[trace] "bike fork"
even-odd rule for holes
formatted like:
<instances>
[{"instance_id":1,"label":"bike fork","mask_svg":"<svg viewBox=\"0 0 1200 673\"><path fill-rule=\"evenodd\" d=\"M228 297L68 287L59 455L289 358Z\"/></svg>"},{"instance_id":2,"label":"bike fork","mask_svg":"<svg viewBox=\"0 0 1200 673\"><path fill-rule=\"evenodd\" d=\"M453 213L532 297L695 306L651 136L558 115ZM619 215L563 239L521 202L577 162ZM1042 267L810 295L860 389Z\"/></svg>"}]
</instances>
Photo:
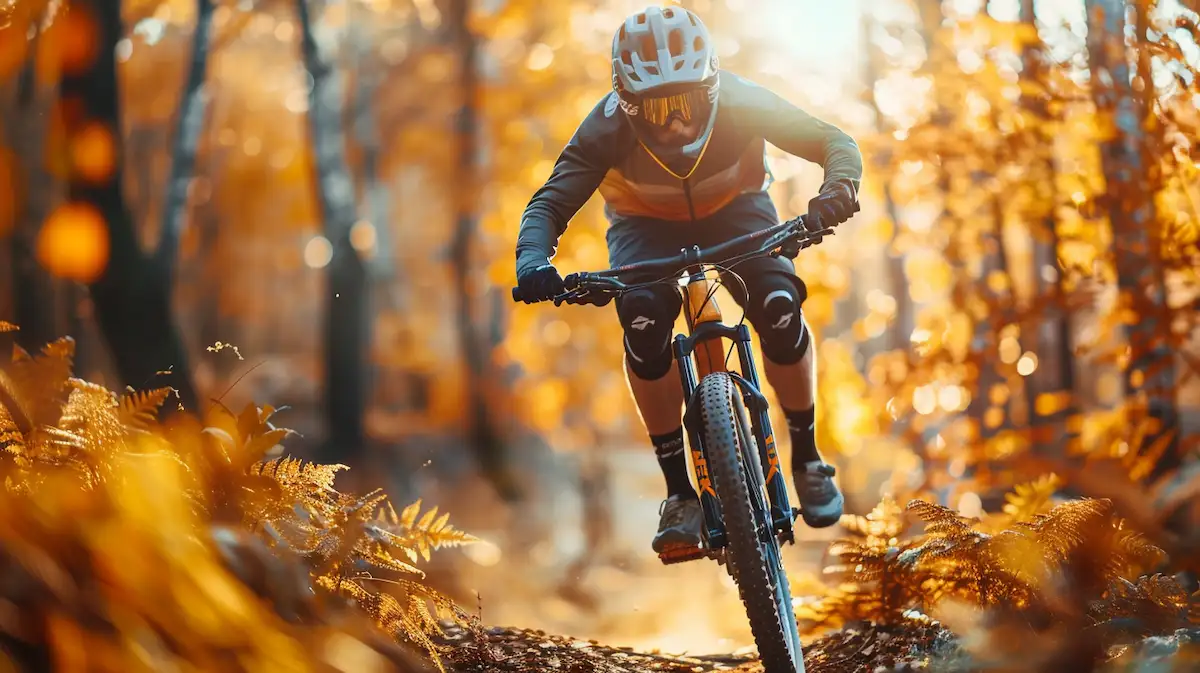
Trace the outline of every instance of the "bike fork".
<instances>
[{"instance_id":1,"label":"bike fork","mask_svg":"<svg viewBox=\"0 0 1200 673\"><path fill-rule=\"evenodd\" d=\"M750 411L752 431L756 440L770 506L773 530L782 540L790 543L794 543L794 515L786 488L786 481L781 470L775 440L768 413L768 403L762 393L757 371L751 355L749 329L743 323L737 327L735 339L742 373L740 384L746 408Z\"/></svg>"},{"instance_id":2,"label":"bike fork","mask_svg":"<svg viewBox=\"0 0 1200 673\"><path fill-rule=\"evenodd\" d=\"M692 403L698 383L695 367L690 355L687 338L682 335L677 335L672 345L680 376L686 408L683 420L688 439L691 461L696 477L705 526L706 545L710 550L724 547L726 543L723 519L719 502L708 471L706 454L700 431L701 424L696 416L699 408Z\"/></svg>"}]
</instances>

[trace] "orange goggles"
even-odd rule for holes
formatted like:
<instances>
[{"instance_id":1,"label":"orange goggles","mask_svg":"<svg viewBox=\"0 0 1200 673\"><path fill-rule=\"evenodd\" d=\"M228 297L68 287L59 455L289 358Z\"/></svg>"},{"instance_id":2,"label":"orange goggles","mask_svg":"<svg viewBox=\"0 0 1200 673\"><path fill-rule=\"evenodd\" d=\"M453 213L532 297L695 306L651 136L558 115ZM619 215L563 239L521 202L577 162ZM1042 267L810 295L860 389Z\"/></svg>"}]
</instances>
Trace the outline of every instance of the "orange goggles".
<instances>
[{"instance_id":1,"label":"orange goggles","mask_svg":"<svg viewBox=\"0 0 1200 673\"><path fill-rule=\"evenodd\" d=\"M657 126L665 126L674 118L679 118L686 123L696 118L704 118L712 108L712 95L711 88L707 86L700 86L681 93L665 96L641 98L640 104L640 117L647 123Z\"/></svg>"}]
</instances>

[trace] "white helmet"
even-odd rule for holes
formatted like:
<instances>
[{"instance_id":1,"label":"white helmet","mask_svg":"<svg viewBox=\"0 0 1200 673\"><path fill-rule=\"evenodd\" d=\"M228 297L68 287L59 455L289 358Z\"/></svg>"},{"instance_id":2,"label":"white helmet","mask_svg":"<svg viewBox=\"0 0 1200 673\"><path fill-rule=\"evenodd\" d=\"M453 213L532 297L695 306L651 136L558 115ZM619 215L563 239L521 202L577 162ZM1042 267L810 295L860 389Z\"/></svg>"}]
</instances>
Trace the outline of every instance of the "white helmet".
<instances>
[{"instance_id":1,"label":"white helmet","mask_svg":"<svg viewBox=\"0 0 1200 673\"><path fill-rule=\"evenodd\" d=\"M684 7L650 7L627 17L614 36L612 48L612 85L626 114L636 122L654 125L665 124L673 115L680 115L689 120L694 112L706 116L700 120L710 127L718 90L718 60L708 30L696 14Z\"/></svg>"}]
</instances>

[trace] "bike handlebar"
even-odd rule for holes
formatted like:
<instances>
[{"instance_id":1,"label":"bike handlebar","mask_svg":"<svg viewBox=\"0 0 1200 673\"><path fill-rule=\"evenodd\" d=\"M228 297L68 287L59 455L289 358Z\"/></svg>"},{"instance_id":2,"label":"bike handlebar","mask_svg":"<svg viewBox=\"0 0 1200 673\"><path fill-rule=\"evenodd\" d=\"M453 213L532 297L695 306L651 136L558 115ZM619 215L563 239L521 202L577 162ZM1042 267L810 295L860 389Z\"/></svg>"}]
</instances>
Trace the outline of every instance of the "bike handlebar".
<instances>
[{"instance_id":1,"label":"bike handlebar","mask_svg":"<svg viewBox=\"0 0 1200 673\"><path fill-rule=\"evenodd\" d=\"M678 255L639 262L601 271L573 273L563 278L565 286L569 293L584 285L592 289L623 290L627 287L619 278L634 273L664 272L671 268L680 272L689 266L711 264L728 265L734 262L770 253L791 239L796 240L798 253L800 245L812 239L818 242L825 236L834 234L832 227L813 231L806 228L808 215L801 216L774 226L744 235L704 249L693 246L690 250L685 248ZM738 248L756 241L764 241L757 249L731 258L723 257ZM523 302L525 298L519 287L512 287L513 302Z\"/></svg>"}]
</instances>

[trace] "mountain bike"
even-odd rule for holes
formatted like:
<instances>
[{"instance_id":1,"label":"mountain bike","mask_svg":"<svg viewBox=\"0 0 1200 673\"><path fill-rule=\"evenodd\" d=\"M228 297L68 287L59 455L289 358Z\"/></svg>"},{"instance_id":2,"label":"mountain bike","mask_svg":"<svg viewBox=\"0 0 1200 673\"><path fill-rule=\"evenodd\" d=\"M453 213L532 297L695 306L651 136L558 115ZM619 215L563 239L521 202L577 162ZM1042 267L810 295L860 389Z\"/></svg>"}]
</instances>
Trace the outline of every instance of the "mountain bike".
<instances>
[{"instance_id":1,"label":"mountain bike","mask_svg":"<svg viewBox=\"0 0 1200 673\"><path fill-rule=\"evenodd\" d=\"M688 459L698 487L704 520L701 546L667 551L659 556L667 565L709 557L726 566L737 585L766 673L804 673L803 656L788 580L782 564L781 544L794 544L794 522L801 512L790 505L768 414L768 404L762 392L752 355L750 332L743 319L736 325L726 325L714 297L722 276L709 277L714 270L739 280L733 268L755 257L785 255L792 258L834 231L810 225L809 217L803 216L705 249L694 246L682 249L680 255L627 265L603 271L574 273L564 277L565 292L553 298L554 304L607 304L610 299L632 290L658 284L672 284L680 288L686 313L687 334L677 334L672 343L686 403L683 419L689 446ZM728 360L736 347L741 373L728 370ZM621 278L660 276L658 281L625 283ZM518 287L512 290L514 302L524 300ZM733 342L725 351L724 340Z\"/></svg>"}]
</instances>

